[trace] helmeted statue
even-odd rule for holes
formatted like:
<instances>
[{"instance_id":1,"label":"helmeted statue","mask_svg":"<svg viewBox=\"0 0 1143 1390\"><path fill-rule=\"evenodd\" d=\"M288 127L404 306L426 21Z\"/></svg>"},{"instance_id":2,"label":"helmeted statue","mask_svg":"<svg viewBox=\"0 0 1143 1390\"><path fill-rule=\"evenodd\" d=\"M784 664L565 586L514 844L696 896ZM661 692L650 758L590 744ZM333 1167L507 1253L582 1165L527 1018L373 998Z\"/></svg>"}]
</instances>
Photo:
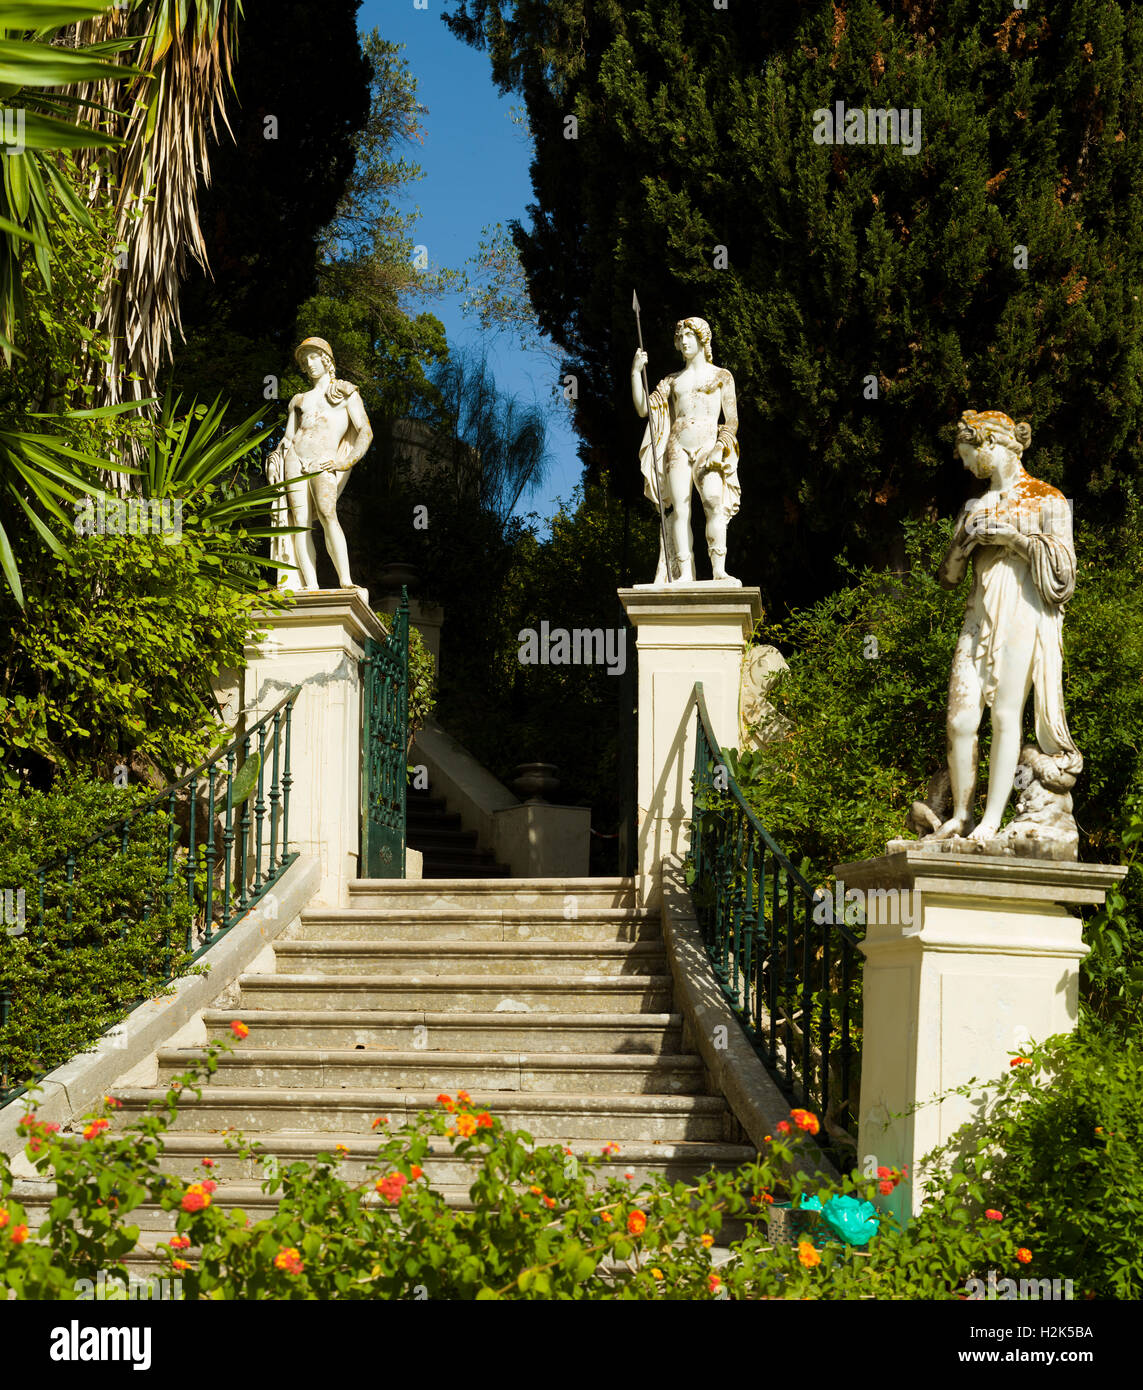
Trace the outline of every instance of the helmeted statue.
<instances>
[{"instance_id":1,"label":"helmeted statue","mask_svg":"<svg viewBox=\"0 0 1143 1390\"><path fill-rule=\"evenodd\" d=\"M289 405L285 435L266 463L271 482L295 479L317 472L317 476L291 483L287 488L289 523L284 502L275 503L274 524L305 527L303 532L274 539L271 557L297 565L302 589L317 590L316 553L312 531L314 511L322 524L328 550L342 587L352 587L345 537L337 517L336 504L352 469L371 445L373 434L357 387L336 377L332 348L323 338L306 338L295 351L295 359L314 384L311 389L293 397ZM290 571L279 571L279 587L298 587L298 577Z\"/></svg>"},{"instance_id":2,"label":"helmeted statue","mask_svg":"<svg viewBox=\"0 0 1143 1390\"><path fill-rule=\"evenodd\" d=\"M676 324L675 345L685 359L682 369L662 379L647 399L641 376L648 355L639 348L632 363L631 386L634 406L640 417L649 417L639 454L646 496L657 504L662 496L665 519L655 582L695 582L695 573L690 524L692 486L698 490L706 516L706 539L715 582L739 584L725 569L727 522L738 512L741 494L738 477L737 408L732 373L713 364L710 327L702 318L690 317Z\"/></svg>"}]
</instances>

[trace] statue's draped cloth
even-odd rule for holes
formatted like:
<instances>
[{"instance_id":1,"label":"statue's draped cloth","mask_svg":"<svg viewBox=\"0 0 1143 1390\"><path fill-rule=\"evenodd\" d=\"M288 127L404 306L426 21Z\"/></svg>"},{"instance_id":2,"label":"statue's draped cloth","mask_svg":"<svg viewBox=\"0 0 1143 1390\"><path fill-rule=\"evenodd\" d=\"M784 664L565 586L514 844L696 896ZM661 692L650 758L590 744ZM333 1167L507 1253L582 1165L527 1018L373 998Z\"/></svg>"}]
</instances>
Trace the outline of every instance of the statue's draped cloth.
<instances>
[{"instance_id":1,"label":"statue's draped cloth","mask_svg":"<svg viewBox=\"0 0 1143 1390\"><path fill-rule=\"evenodd\" d=\"M1033 627L1032 685L1035 697L1035 730L1040 749L1054 759L1062 771L1078 776L1084 762L1071 737L1064 709L1062 655L1063 607L1075 592L1076 564L1069 507L1062 494L1027 475L1016 495L988 509L988 516L1012 525L1027 538L1030 548L1027 559L1006 547L981 545L974 554L974 585L966 610L962 641L975 629L976 637L971 656L983 678L985 704L991 708L1007 662L1020 660L1020 634Z\"/></svg>"}]
</instances>

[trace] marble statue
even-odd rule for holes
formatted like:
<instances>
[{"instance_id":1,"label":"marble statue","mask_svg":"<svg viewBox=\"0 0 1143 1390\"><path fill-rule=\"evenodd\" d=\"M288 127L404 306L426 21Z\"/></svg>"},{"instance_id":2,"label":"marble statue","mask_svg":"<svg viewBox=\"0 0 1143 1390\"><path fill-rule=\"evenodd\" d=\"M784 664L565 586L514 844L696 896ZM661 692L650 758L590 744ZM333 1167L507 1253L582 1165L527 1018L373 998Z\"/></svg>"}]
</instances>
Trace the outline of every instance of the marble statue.
<instances>
[{"instance_id":1,"label":"marble statue","mask_svg":"<svg viewBox=\"0 0 1143 1390\"><path fill-rule=\"evenodd\" d=\"M690 317L676 324L675 345L685 359L682 369L662 379L648 398L641 378L648 356L640 347L632 363L631 386L633 402L639 417L649 417L639 454L646 496L657 505L662 494L665 522L655 583L696 581L690 523L692 486L698 490L706 516L706 539L715 582L737 585L741 582L725 572L727 523L739 509L741 493L738 477L737 408L732 373L713 364L710 327L702 318Z\"/></svg>"},{"instance_id":2,"label":"marble statue","mask_svg":"<svg viewBox=\"0 0 1143 1390\"><path fill-rule=\"evenodd\" d=\"M944 588L959 585L972 558L973 581L951 669L947 718L948 787L931 784L929 803L914 803L913 822L918 830L926 820L932 833L925 846L950 848L1048 858L1076 858L1078 842L1069 793L1084 763L1068 729L1063 700L1062 611L1075 590L1076 565L1070 509L1062 493L1026 473L1021 458L1031 439L1031 428L998 411L964 411L957 431L957 451L967 470L989 483L985 494L966 503L957 520L954 536L937 576ZM985 707L991 708L992 737L989 782L983 819L973 825L980 724ZM1036 745L1022 748L1023 717L1029 691L1034 691ZM1001 832L1000 823L1014 785L1020 792L1016 818ZM948 815L938 825L935 806Z\"/></svg>"},{"instance_id":3,"label":"marble statue","mask_svg":"<svg viewBox=\"0 0 1143 1390\"><path fill-rule=\"evenodd\" d=\"M371 445L373 434L360 394L354 385L336 378L332 347L322 338L309 337L295 349L295 359L314 385L309 390L294 396L289 405L285 436L266 462L270 482L295 479L287 488L289 523L285 522L286 506L280 498L275 507L274 524L305 527L304 531L276 538L272 545L271 557L297 566L303 590L317 590L316 553L312 530L314 510L322 524L327 548L342 587L353 588L345 537L337 517L336 504L353 468ZM297 584L288 571L279 571L279 587L292 587ZM300 475L317 474L306 479Z\"/></svg>"},{"instance_id":4,"label":"marble statue","mask_svg":"<svg viewBox=\"0 0 1143 1390\"><path fill-rule=\"evenodd\" d=\"M776 647L766 644L749 646L743 658L740 688L740 732L739 745L741 749L759 749L784 738L793 728L793 724L774 707L769 698L772 687L782 672L789 669L788 663Z\"/></svg>"}]
</instances>

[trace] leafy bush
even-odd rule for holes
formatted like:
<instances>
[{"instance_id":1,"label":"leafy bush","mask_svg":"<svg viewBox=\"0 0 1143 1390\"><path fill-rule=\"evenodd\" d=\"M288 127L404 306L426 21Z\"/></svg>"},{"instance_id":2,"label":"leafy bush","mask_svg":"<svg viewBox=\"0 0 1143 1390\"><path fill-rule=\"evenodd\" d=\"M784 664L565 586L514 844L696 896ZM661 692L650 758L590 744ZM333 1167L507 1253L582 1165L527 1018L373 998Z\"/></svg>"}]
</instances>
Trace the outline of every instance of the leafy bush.
<instances>
[{"instance_id":1,"label":"leafy bush","mask_svg":"<svg viewBox=\"0 0 1143 1390\"><path fill-rule=\"evenodd\" d=\"M838 1190L868 1198L878 1181L834 1189L806 1176L799 1144L818 1122L806 1111L794 1111L754 1165L687 1184L658 1179L636 1189L626 1180L592 1181L597 1160L576 1160L558 1146L534 1147L530 1137L473 1108L464 1092L380 1141L375 1170L354 1186L337 1177L338 1155L321 1155L315 1164L295 1163L267 1178L263 1189L281 1194L275 1215L251 1225L243 1212L220 1210L210 1176L192 1183L160 1173L164 1129L175 1119L184 1087L201 1088L201 1068L173 1081L166 1097L120 1136L103 1115L85 1127L83 1140L57 1135L28 1114L26 1155L42 1177L54 1177L58 1193L37 1233L29 1232L25 1209L13 1198L9 1163L0 1155L0 1297L59 1298L74 1296L76 1280L127 1276L121 1259L135 1246L140 1228L126 1221L146 1201L176 1213L176 1233L158 1252L191 1298L361 1299L394 1298L504 1299L911 1298L962 1298L967 1278L995 1269L1016 1275L1021 1269L1015 1221L996 1223L958 1192L937 1200L905 1231L886 1218L865 1252L823 1240L773 1245L760 1215L779 1191L797 1201L808 1191L826 1201ZM475 1161L474 1210L453 1209L422 1172L432 1137L448 1137L455 1154ZM754 1228L715 1272L709 1255L726 1218L746 1218ZM232 1136L227 1146L249 1156L256 1151ZM216 1068L217 1043L208 1052L205 1071Z\"/></svg>"},{"instance_id":2,"label":"leafy bush","mask_svg":"<svg viewBox=\"0 0 1143 1390\"><path fill-rule=\"evenodd\" d=\"M166 884L169 818L161 809L132 821L127 847L121 850L121 826L115 823L111 838L84 848L86 841L151 798L144 789L80 782L49 793L0 791L0 887L24 894L24 921L0 933L0 989L10 996L10 1014L0 1030L0 1092L59 1065L87 1047L141 1000L161 992L172 977L187 972L190 957L186 950L194 909L186 900L185 879L176 878L173 894ZM44 879L44 916L40 925L38 868L50 865ZM65 856L75 853L73 875L69 885Z\"/></svg>"},{"instance_id":3,"label":"leafy bush","mask_svg":"<svg viewBox=\"0 0 1143 1390\"><path fill-rule=\"evenodd\" d=\"M836 863L882 855L887 840L901 836L911 802L924 796L928 779L946 764L945 723L951 657L963 618L968 580L953 592L941 589L934 576L951 534L949 522L921 522L907 526L908 570L900 575L872 570L851 571L852 584L762 634L785 651L791 669L777 681L770 699L792 725L787 737L774 745L743 788L763 822L794 861L809 857L816 882L825 882ZM1084 857L1111 858L1128 794L1143 787L1143 682L1143 543L1134 517L1117 533L1077 528L1079 579L1064 622L1066 704L1070 727L1086 763L1074 793ZM981 731L980 803L987 787L988 720ZM1025 716L1031 732L1032 700Z\"/></svg>"},{"instance_id":4,"label":"leafy bush","mask_svg":"<svg viewBox=\"0 0 1143 1390\"><path fill-rule=\"evenodd\" d=\"M991 1206L1018 1220L1036 1257L1026 1273L1043 1278L1073 1279L1075 1296L1138 1300L1143 1294L1143 1251L1138 1240L1143 1218L1143 1128L1140 1123L1139 1095L1143 1089L1143 1051L1137 1041L1096 1025L1050 1039L1028 1051L1001 1081L984 1120L970 1123L941 1150L939 1175L932 1180L932 1191L947 1202L968 1182ZM950 1156L956 1145L968 1141L969 1159L953 1163Z\"/></svg>"}]
</instances>

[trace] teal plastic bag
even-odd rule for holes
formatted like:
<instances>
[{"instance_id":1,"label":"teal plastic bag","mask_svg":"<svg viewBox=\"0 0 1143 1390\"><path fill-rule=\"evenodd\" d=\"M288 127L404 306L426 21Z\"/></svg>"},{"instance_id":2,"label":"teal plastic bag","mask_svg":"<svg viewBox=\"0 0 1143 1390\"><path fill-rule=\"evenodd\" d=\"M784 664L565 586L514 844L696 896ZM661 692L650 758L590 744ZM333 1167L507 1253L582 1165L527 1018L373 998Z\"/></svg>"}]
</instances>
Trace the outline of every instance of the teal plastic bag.
<instances>
[{"instance_id":1,"label":"teal plastic bag","mask_svg":"<svg viewBox=\"0 0 1143 1390\"><path fill-rule=\"evenodd\" d=\"M880 1220L876 1209L870 1202L849 1196L834 1196L823 1205L817 1196L802 1197L799 1205L801 1209L821 1212L822 1222L846 1244L856 1247L864 1246L879 1232Z\"/></svg>"}]
</instances>

